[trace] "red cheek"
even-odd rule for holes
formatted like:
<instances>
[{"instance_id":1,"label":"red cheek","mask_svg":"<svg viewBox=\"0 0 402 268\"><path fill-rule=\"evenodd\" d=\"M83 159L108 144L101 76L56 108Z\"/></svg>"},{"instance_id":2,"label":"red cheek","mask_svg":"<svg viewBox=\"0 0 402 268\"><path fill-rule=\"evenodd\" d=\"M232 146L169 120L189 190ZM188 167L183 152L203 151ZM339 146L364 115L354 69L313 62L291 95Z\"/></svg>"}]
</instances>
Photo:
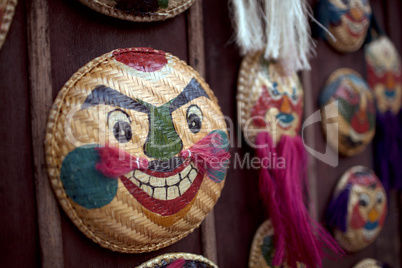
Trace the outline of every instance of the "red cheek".
<instances>
[{"instance_id":1,"label":"red cheek","mask_svg":"<svg viewBox=\"0 0 402 268\"><path fill-rule=\"evenodd\" d=\"M263 85L262 91L261 95L254 106L251 111L251 116L253 119L253 124L258 127L265 127L267 126L265 120L264 120L267 110L272 107L277 107L279 110L280 100L277 101L272 99L268 92L267 86Z\"/></svg>"},{"instance_id":2,"label":"red cheek","mask_svg":"<svg viewBox=\"0 0 402 268\"><path fill-rule=\"evenodd\" d=\"M353 229L359 229L364 227L366 222L363 218L361 214L360 213L359 209L359 205L358 203L354 206L352 214L351 222L350 224Z\"/></svg>"}]
</instances>

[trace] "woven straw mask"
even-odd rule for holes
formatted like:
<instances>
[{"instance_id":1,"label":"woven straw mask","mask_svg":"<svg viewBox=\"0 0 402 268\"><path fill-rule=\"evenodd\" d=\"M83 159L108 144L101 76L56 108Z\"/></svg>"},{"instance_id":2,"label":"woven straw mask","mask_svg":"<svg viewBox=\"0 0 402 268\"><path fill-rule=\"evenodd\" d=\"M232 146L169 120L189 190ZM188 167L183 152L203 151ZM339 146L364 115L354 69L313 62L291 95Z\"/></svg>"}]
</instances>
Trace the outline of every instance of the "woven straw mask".
<instances>
[{"instance_id":1,"label":"woven straw mask","mask_svg":"<svg viewBox=\"0 0 402 268\"><path fill-rule=\"evenodd\" d=\"M89 237L103 246L116 251L135 253L155 250L169 245L187 235L197 227L216 203L224 184L225 172L217 173L213 180L197 167L190 158L182 159L179 153L188 149L209 134L216 133L227 142L226 126L215 96L203 79L190 67L170 54L146 48L134 48L113 51L93 60L82 68L65 84L55 101L50 113L45 143L48 171L53 188L63 208L78 227ZM145 170L134 170L115 178L111 178L99 172L99 148L108 145L134 157L134 164L138 158L149 160Z\"/></svg>"},{"instance_id":2,"label":"woven straw mask","mask_svg":"<svg viewBox=\"0 0 402 268\"><path fill-rule=\"evenodd\" d=\"M337 70L330 75L322 92L320 98L320 105L324 120L322 122L324 131L328 137L329 144L334 147L338 146L339 152L344 155L351 156L361 152L373 138L375 131L375 108L374 97L369 87L359 74L350 69L344 68ZM335 101L337 102L338 113L338 117L326 118L325 112L325 106ZM329 123L338 123L338 132L332 130L328 132L325 126Z\"/></svg>"},{"instance_id":3,"label":"woven straw mask","mask_svg":"<svg viewBox=\"0 0 402 268\"><path fill-rule=\"evenodd\" d=\"M372 243L379 234L384 224L387 212L387 197L384 189L381 183L374 173L374 172L367 168L362 166L355 166L346 171L340 180L335 190L334 198L338 198L342 194L348 195L346 206L337 208L339 211L331 211L330 214L341 213L346 213L345 222L346 226L346 230L342 230L338 228L334 228L334 236L341 247L350 252L354 252L362 249Z\"/></svg>"},{"instance_id":4,"label":"woven straw mask","mask_svg":"<svg viewBox=\"0 0 402 268\"><path fill-rule=\"evenodd\" d=\"M370 18L372 13L370 5L368 0L321 0L319 12L319 19L323 24L336 39L335 41L326 33L326 38L332 47L341 52L352 52L358 50L362 45L365 39L370 23Z\"/></svg>"},{"instance_id":5,"label":"woven straw mask","mask_svg":"<svg viewBox=\"0 0 402 268\"><path fill-rule=\"evenodd\" d=\"M246 139L253 142L256 135L261 131L269 131L275 141L279 141L280 137L283 135L295 136L299 131L301 123L303 108L303 90L297 74L285 75L280 64L264 60L261 53L247 55L243 60L239 77L237 101L238 99L238 109L241 119L241 125Z\"/></svg>"},{"instance_id":6,"label":"woven straw mask","mask_svg":"<svg viewBox=\"0 0 402 268\"><path fill-rule=\"evenodd\" d=\"M272 224L270 220L266 220L258 229L254 236L250 252L249 261L249 268L267 268L274 267L272 264L272 257L273 259L275 249L274 244L274 230ZM306 266L301 264L298 264L297 268L302 268ZM287 264L282 267L289 267Z\"/></svg>"},{"instance_id":7,"label":"woven straw mask","mask_svg":"<svg viewBox=\"0 0 402 268\"><path fill-rule=\"evenodd\" d=\"M3 45L5 41L8 32L15 12L15 8L17 4L17 0L0 0L0 50Z\"/></svg>"},{"instance_id":8,"label":"woven straw mask","mask_svg":"<svg viewBox=\"0 0 402 268\"><path fill-rule=\"evenodd\" d=\"M396 49L388 37L383 36L365 46L365 57L367 65L367 79L369 84L374 91L378 112L383 113L390 111L395 114L397 114L401 108L402 92L402 82L401 59Z\"/></svg>"},{"instance_id":9,"label":"woven straw mask","mask_svg":"<svg viewBox=\"0 0 402 268\"><path fill-rule=\"evenodd\" d=\"M132 21L145 22L165 20L166 19L171 18L181 13L190 7L196 0L79 0L83 3L93 9L103 14L122 19Z\"/></svg>"},{"instance_id":10,"label":"woven straw mask","mask_svg":"<svg viewBox=\"0 0 402 268\"><path fill-rule=\"evenodd\" d=\"M147 262L136 267L139 268L166 268L171 267L180 268L217 268L216 265L206 258L200 255L191 254L187 253L168 253L170 254L165 254L152 259Z\"/></svg>"}]
</instances>

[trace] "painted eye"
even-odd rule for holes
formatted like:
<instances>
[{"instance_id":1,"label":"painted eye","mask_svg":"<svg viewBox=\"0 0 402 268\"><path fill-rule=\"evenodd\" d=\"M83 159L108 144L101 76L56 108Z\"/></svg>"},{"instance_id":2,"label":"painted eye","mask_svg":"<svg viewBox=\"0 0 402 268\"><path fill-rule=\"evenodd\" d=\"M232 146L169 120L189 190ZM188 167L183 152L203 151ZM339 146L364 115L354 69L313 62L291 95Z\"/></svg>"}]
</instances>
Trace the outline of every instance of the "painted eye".
<instances>
[{"instance_id":1,"label":"painted eye","mask_svg":"<svg viewBox=\"0 0 402 268\"><path fill-rule=\"evenodd\" d=\"M127 113L122 110L118 109L111 111L108 115L108 122L109 130L114 133L113 134L116 140L120 143L126 143L130 141L132 137L131 122L130 118Z\"/></svg>"},{"instance_id":2,"label":"painted eye","mask_svg":"<svg viewBox=\"0 0 402 268\"><path fill-rule=\"evenodd\" d=\"M367 194L363 193L359 195L359 205L363 207L367 207L370 202L370 198Z\"/></svg>"},{"instance_id":3,"label":"painted eye","mask_svg":"<svg viewBox=\"0 0 402 268\"><path fill-rule=\"evenodd\" d=\"M186 114L187 123L189 128L192 133L197 134L201 129L203 117L203 115L200 109L197 105L191 105L187 110L187 116Z\"/></svg>"},{"instance_id":4,"label":"painted eye","mask_svg":"<svg viewBox=\"0 0 402 268\"><path fill-rule=\"evenodd\" d=\"M269 87L270 91L270 94L273 99L276 100L280 99L281 95L279 91L278 90L278 84L277 82L273 82L272 87Z\"/></svg>"},{"instance_id":5,"label":"painted eye","mask_svg":"<svg viewBox=\"0 0 402 268\"><path fill-rule=\"evenodd\" d=\"M291 99L294 104L297 104L298 101L300 96L297 95L297 91L296 87L292 87L292 92Z\"/></svg>"},{"instance_id":6,"label":"painted eye","mask_svg":"<svg viewBox=\"0 0 402 268\"><path fill-rule=\"evenodd\" d=\"M385 197L383 192L378 192L376 196L377 202L378 204L382 204L384 201Z\"/></svg>"}]
</instances>

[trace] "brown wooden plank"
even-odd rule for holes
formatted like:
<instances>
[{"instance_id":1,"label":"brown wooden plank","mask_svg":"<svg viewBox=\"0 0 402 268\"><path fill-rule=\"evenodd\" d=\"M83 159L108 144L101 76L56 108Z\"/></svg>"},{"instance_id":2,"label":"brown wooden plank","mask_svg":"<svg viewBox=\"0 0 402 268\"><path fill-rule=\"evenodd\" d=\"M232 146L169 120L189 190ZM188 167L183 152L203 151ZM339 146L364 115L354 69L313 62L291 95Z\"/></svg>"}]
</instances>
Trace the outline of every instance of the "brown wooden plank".
<instances>
[{"instance_id":1,"label":"brown wooden plank","mask_svg":"<svg viewBox=\"0 0 402 268\"><path fill-rule=\"evenodd\" d=\"M203 77L205 77L205 60L203 30L203 5L202 1L196 1L194 5L189 10L187 18L188 24L188 42L189 64ZM206 217L201 226L202 243L203 255L217 264L216 234L215 231L215 222L214 211L212 210Z\"/></svg>"},{"instance_id":2,"label":"brown wooden plank","mask_svg":"<svg viewBox=\"0 0 402 268\"><path fill-rule=\"evenodd\" d=\"M8 34L0 53L0 79L1 83L0 96L0 121L1 125L0 138L0 198L1 202L0 211L1 218L0 225L0 267L40 267L39 245L37 227L34 182L34 177L32 173L32 158L29 93L26 42L26 18L24 1L20 1L16 8L14 17Z\"/></svg>"},{"instance_id":3,"label":"brown wooden plank","mask_svg":"<svg viewBox=\"0 0 402 268\"><path fill-rule=\"evenodd\" d=\"M28 12L28 43L29 71L30 82L32 145L34 149L33 153L34 159L34 170L36 191L38 222L41 251L42 267L48 268L64 266L62 244L59 210L48 179L45 165L44 148L43 144L48 112L52 103L52 90L51 67L48 15L48 6L46 0L36 0L28 2L27 8Z\"/></svg>"}]
</instances>

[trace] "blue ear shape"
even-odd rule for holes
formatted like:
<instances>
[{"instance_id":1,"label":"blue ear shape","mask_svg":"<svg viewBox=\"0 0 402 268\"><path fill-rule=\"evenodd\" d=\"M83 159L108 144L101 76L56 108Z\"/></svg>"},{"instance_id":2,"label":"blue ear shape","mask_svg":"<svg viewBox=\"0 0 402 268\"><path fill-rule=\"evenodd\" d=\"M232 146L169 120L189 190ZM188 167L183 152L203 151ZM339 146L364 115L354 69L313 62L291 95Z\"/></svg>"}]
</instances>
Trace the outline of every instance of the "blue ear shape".
<instances>
[{"instance_id":1,"label":"blue ear shape","mask_svg":"<svg viewBox=\"0 0 402 268\"><path fill-rule=\"evenodd\" d=\"M77 147L67 155L63 161L60 176L67 195L76 203L88 209L100 208L110 203L116 195L118 184L118 180L115 178L109 178L104 176L103 174L96 170L96 165L99 157L96 149L96 145Z\"/></svg>"},{"instance_id":2,"label":"blue ear shape","mask_svg":"<svg viewBox=\"0 0 402 268\"><path fill-rule=\"evenodd\" d=\"M332 228L336 228L342 231L342 232L346 232L347 226L347 212L350 193L351 184L348 184L346 188L340 192L337 196L332 199L326 211L325 217L327 225Z\"/></svg>"}]
</instances>

